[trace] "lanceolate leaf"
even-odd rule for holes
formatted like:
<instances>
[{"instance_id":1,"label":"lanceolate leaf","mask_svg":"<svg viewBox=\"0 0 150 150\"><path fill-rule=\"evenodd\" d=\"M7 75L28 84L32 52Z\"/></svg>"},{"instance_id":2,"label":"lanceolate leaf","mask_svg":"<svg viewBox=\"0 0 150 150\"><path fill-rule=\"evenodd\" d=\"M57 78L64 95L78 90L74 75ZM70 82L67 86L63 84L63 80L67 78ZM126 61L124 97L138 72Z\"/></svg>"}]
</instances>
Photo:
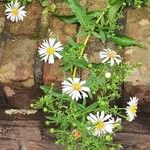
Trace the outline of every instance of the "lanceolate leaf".
<instances>
[{"instance_id":1,"label":"lanceolate leaf","mask_svg":"<svg viewBox=\"0 0 150 150\"><path fill-rule=\"evenodd\" d=\"M108 14L108 18L110 23L114 21L115 21L116 16L118 11L121 7L123 2L122 0L118 0L120 1L116 1L118 2L111 6L111 8L109 10Z\"/></svg>"},{"instance_id":2,"label":"lanceolate leaf","mask_svg":"<svg viewBox=\"0 0 150 150\"><path fill-rule=\"evenodd\" d=\"M58 18L62 20L66 23L72 24L76 23L80 23L79 22L76 16L75 15L65 16L58 16L56 15ZM90 11L92 12L87 12L88 17L92 20L93 19L97 17L98 15L99 17L100 12L94 11Z\"/></svg>"},{"instance_id":3,"label":"lanceolate leaf","mask_svg":"<svg viewBox=\"0 0 150 150\"><path fill-rule=\"evenodd\" d=\"M116 44L123 46L139 46L141 45L137 43L134 39L124 36L118 35L114 35L116 36L111 36L109 39Z\"/></svg>"},{"instance_id":4,"label":"lanceolate leaf","mask_svg":"<svg viewBox=\"0 0 150 150\"><path fill-rule=\"evenodd\" d=\"M91 21L89 17L86 13L85 11L80 5L77 1L78 0L68 0L68 2L70 5L70 6L74 12L76 17L79 22L85 29L89 29L91 26Z\"/></svg>"}]
</instances>

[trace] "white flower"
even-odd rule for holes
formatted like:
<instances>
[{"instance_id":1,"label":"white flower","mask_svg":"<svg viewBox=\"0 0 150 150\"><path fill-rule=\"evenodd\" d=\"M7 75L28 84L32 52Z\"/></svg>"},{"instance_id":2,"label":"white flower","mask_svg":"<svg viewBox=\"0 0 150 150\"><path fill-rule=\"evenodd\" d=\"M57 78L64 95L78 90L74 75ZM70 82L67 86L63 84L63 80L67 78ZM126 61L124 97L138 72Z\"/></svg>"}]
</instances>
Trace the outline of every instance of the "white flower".
<instances>
[{"instance_id":1,"label":"white flower","mask_svg":"<svg viewBox=\"0 0 150 150\"><path fill-rule=\"evenodd\" d=\"M108 61L109 61L108 64L109 62L112 67L116 61L117 64L119 64L121 63L121 59L120 55L116 55L118 54L113 50L107 49L105 49L99 53L100 55L100 59L102 59L102 63L104 63Z\"/></svg>"},{"instance_id":2,"label":"white flower","mask_svg":"<svg viewBox=\"0 0 150 150\"><path fill-rule=\"evenodd\" d=\"M116 120L113 118L112 117L109 121L113 124L114 128L121 125L121 120L122 122L121 118L117 117Z\"/></svg>"},{"instance_id":3,"label":"white flower","mask_svg":"<svg viewBox=\"0 0 150 150\"><path fill-rule=\"evenodd\" d=\"M104 111L102 111L100 116L99 112L97 112L96 116L91 113L89 115L87 118L94 126L93 128L94 130L94 136L96 136L100 137L106 134L107 133L113 133L113 127L114 129L113 122L109 120L111 117L111 115L106 115L105 116Z\"/></svg>"},{"instance_id":4,"label":"white flower","mask_svg":"<svg viewBox=\"0 0 150 150\"><path fill-rule=\"evenodd\" d=\"M86 83L85 79L84 81L80 81L80 78L75 78L71 79L70 77L66 79L68 79L68 81L63 81L62 84L62 89L63 93L66 93L70 95L68 96L71 96L73 100L75 99L77 101L83 97L84 100L87 96L88 98L87 92L90 92L90 89L88 87L84 86L82 86Z\"/></svg>"},{"instance_id":5,"label":"white flower","mask_svg":"<svg viewBox=\"0 0 150 150\"><path fill-rule=\"evenodd\" d=\"M138 99L137 97L136 97L131 98L130 96L130 100L127 104L130 106L127 106L126 111L126 113L128 117L129 122L133 121L135 119L137 111Z\"/></svg>"},{"instance_id":6,"label":"white flower","mask_svg":"<svg viewBox=\"0 0 150 150\"><path fill-rule=\"evenodd\" d=\"M7 19L9 19L13 22L17 22L21 20L22 22L23 20L26 15L26 11L22 10L26 7L24 6L20 7L20 3L16 0L14 3L13 0L10 4L6 5L6 9L5 12L7 16Z\"/></svg>"},{"instance_id":7,"label":"white flower","mask_svg":"<svg viewBox=\"0 0 150 150\"><path fill-rule=\"evenodd\" d=\"M111 73L110 72L106 72L105 75L105 76L107 79L111 78Z\"/></svg>"},{"instance_id":8,"label":"white flower","mask_svg":"<svg viewBox=\"0 0 150 150\"><path fill-rule=\"evenodd\" d=\"M42 59L40 60L44 60L45 64L47 61L49 64L53 64L54 62L54 56L58 57L60 60L62 57L58 52L62 51L63 49L62 45L59 41L58 43L57 40L53 38L49 38L49 40L45 39L47 40L43 40L43 42L38 49L39 49L38 51L40 56L41 56Z\"/></svg>"}]
</instances>

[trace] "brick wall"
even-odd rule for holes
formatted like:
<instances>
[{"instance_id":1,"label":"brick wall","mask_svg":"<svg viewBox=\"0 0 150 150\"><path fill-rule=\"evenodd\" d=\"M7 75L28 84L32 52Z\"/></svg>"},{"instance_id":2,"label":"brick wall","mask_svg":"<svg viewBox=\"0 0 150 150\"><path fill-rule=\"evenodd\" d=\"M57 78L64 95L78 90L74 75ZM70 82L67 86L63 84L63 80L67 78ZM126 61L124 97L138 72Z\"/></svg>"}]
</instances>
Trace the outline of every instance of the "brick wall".
<instances>
[{"instance_id":1,"label":"brick wall","mask_svg":"<svg viewBox=\"0 0 150 150\"><path fill-rule=\"evenodd\" d=\"M39 3L35 0L27 6L26 10L27 12L27 16L23 22L16 23L12 23L6 19L4 12L5 8L3 1L0 4L0 103L1 101L0 107L21 108L28 108L31 101L36 100L39 95L40 97L39 85L52 83L53 82L59 85L59 84L63 79L62 73L60 67L60 62L61 61L57 60L54 65L44 64L40 60L37 53L37 49L42 39L47 38L50 30L54 31L54 32L58 37L63 44L67 43L67 37L70 36L74 38L77 32L80 28L76 25L70 25L66 24L57 18L52 15L46 16L41 15L42 9ZM149 59L150 53L149 49L145 50L135 47L125 48L125 58L127 63L136 63L134 62L142 63L142 66L134 70L134 74L127 78L124 87L124 97L126 98L136 95L140 98L141 110L145 112L149 112L148 105L150 105L150 94L149 90L150 84L150 63ZM149 17L150 8L145 8L139 9L128 9L127 12L125 30L125 34L131 37L136 39L143 44L149 48L150 48L150 15ZM86 53L91 61L98 62L97 54L104 46L104 45L97 40L91 37ZM86 9L91 10L99 9L105 7L105 1L99 0L80 0L80 2ZM64 3L60 1L56 3L57 8L56 13L63 15L68 15L72 14L70 8ZM81 75L85 78L87 74L86 70L83 70ZM82 42L83 38L78 38L75 40ZM114 48L113 45L108 43L106 46L110 46Z\"/></svg>"}]
</instances>

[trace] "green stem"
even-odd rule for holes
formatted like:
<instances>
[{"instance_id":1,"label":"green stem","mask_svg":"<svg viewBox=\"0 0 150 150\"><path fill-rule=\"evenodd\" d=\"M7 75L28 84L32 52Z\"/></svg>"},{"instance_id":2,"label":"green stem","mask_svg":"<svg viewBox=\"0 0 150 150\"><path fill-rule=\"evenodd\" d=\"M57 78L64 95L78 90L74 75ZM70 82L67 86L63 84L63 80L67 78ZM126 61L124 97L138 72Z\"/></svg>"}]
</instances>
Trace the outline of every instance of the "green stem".
<instances>
[{"instance_id":1,"label":"green stem","mask_svg":"<svg viewBox=\"0 0 150 150\"><path fill-rule=\"evenodd\" d=\"M80 52L79 59L83 56L84 52L84 51L89 40L91 35L91 33L89 33L85 39L84 44L83 42L84 46L85 47L82 47ZM106 12L102 12L102 13L96 21L95 25L94 26L91 30L91 32L93 32L96 26L99 22L101 18L104 14ZM73 72L73 78L75 78L76 77L77 67L78 66L75 66Z\"/></svg>"}]
</instances>

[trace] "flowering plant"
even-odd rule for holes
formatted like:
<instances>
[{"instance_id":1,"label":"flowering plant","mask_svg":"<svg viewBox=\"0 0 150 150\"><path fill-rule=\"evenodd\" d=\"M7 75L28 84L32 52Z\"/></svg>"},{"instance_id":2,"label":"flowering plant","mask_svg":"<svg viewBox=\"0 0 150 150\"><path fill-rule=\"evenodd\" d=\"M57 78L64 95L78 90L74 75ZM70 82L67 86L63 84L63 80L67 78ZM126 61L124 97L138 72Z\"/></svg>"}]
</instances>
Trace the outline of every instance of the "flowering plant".
<instances>
[{"instance_id":1,"label":"flowering plant","mask_svg":"<svg viewBox=\"0 0 150 150\"><path fill-rule=\"evenodd\" d=\"M42 90L45 92L45 96L41 97L36 103L32 105L35 109L41 108L47 113L47 117L46 125L50 126L50 132L56 136L56 143L66 145L66 150L73 150L79 148L84 150L107 149L121 149L121 145L113 143L113 138L117 132L122 130L121 122L123 118L131 122L136 117L138 98L134 97L130 97L127 108L120 108L116 103L121 96L120 86L124 81L125 78L134 66L124 63L122 55L123 48L121 47L134 45L141 46L130 38L115 34L115 29L120 30L122 26L116 25L116 21L122 16L122 10L126 3L121 2L111 5L102 11L97 11L96 14L92 17L74 0L67 0L75 15L68 18L64 16L57 16L66 22L73 23L80 23L82 30L76 36L86 36L84 42L78 43L70 38L68 44L64 46L53 35L48 39L44 40L39 49L39 54L42 60L43 60L51 65L55 62L54 59L61 59L64 76L64 80L61 84L61 89L57 89L53 83L51 86L41 86ZM90 37L94 36L104 43L109 40L118 45L115 50L109 48L101 49L99 51L99 59L100 63L94 63L90 62L89 58L84 56ZM82 70L81 69L87 70L88 74L85 78L78 73ZM118 8L116 11L116 4Z\"/></svg>"},{"instance_id":2,"label":"flowering plant","mask_svg":"<svg viewBox=\"0 0 150 150\"><path fill-rule=\"evenodd\" d=\"M42 108L47 114L46 120L46 125L50 126L50 132L56 136L56 143L66 145L66 150L73 150L79 148L86 150L104 150L108 149L112 150L117 149L121 149L121 145L113 142L113 138L116 132L120 132L122 128L121 123L122 119L126 119L130 122L134 120L137 112L138 98L134 97L130 97L130 100L127 104L127 108L120 108L117 104L117 100L119 100L121 96L120 86L124 81L125 78L134 66L124 63L122 55L124 46L141 46L132 39L121 35L116 34L116 30L122 29L122 26L117 24L117 20L122 17L122 11L126 4L132 4L132 1L121 1L109 0L108 5L104 10L93 12L86 12L76 0L67 0L68 3L74 13L74 15L68 17L64 16L57 16L67 23L78 23L82 27L77 36L86 36L84 42L79 43L70 38L67 45L63 46L60 41L51 35L51 37L44 40L38 49L39 55L44 62L52 65L55 63L55 59L61 59L64 76L64 80L61 84L61 90L56 88L54 84L47 86L42 86L41 88L46 94L31 106L37 109ZM94 36L105 44L107 40L110 41L117 45L115 49L106 48L99 50L99 63L90 62L90 59L84 55L90 38ZM6 11L7 18L14 22L22 21L26 15L26 11L23 10L24 6L20 7L20 3L17 1L12 1L11 4L6 5ZM88 74L85 78L79 73L81 69L86 70ZM42 2L47 2L44 0L39 0Z\"/></svg>"}]
</instances>

